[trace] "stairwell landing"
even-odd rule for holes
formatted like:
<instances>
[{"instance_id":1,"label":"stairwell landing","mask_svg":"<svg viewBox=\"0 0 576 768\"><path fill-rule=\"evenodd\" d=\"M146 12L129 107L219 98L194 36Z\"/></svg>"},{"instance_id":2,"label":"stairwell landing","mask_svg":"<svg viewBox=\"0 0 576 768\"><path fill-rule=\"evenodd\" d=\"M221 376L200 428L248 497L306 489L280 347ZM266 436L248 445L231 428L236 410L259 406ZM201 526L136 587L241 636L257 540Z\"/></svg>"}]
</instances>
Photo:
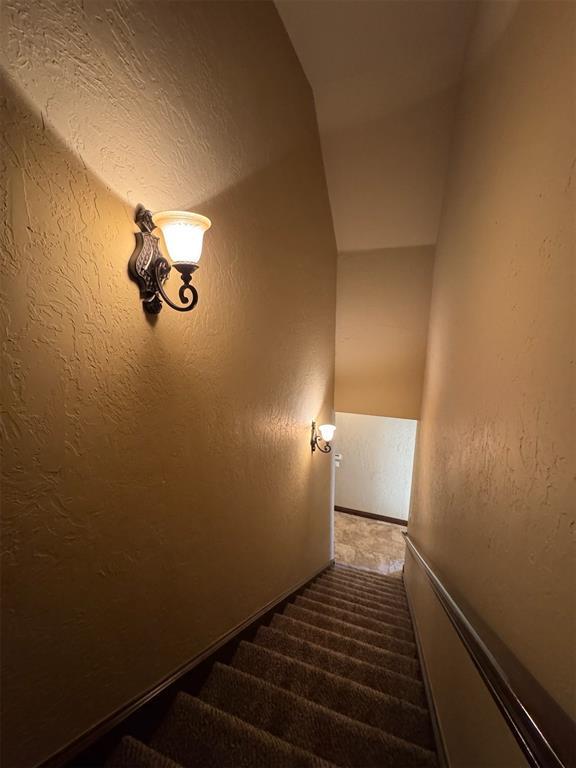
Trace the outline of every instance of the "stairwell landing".
<instances>
[{"instance_id":1,"label":"stairwell landing","mask_svg":"<svg viewBox=\"0 0 576 768\"><path fill-rule=\"evenodd\" d=\"M437 765L433 736L403 582L399 579L338 564L325 571L266 625L259 628L252 642L241 641L229 666L216 662L198 697L179 691L170 710L147 745L126 735L108 763L108 768L325 768L332 766L406 768Z\"/></svg>"}]
</instances>

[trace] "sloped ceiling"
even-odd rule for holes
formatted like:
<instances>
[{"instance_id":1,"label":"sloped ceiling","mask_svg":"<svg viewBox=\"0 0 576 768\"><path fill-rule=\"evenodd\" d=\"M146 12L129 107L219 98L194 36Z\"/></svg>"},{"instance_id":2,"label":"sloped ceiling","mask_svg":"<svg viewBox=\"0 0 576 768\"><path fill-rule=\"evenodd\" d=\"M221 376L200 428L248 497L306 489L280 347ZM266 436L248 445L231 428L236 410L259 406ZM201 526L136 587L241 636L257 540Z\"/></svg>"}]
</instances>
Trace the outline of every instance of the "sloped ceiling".
<instances>
[{"instance_id":1,"label":"sloped ceiling","mask_svg":"<svg viewBox=\"0 0 576 768\"><path fill-rule=\"evenodd\" d=\"M435 244L437 236L455 107L468 37L477 5L466 0L279 0L275 2L314 92L336 234L340 252Z\"/></svg>"}]
</instances>

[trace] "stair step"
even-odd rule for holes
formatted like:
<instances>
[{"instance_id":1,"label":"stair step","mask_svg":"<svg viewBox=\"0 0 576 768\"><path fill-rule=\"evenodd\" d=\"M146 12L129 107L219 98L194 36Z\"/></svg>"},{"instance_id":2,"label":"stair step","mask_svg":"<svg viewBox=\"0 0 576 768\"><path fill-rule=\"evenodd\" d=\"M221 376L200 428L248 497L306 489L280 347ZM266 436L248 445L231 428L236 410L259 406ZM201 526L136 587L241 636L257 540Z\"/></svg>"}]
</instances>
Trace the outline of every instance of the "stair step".
<instances>
[{"instance_id":1,"label":"stair step","mask_svg":"<svg viewBox=\"0 0 576 768\"><path fill-rule=\"evenodd\" d=\"M110 758L106 762L106 768L182 768L181 764L175 762L169 758L130 736L125 736Z\"/></svg>"},{"instance_id":2,"label":"stair step","mask_svg":"<svg viewBox=\"0 0 576 768\"><path fill-rule=\"evenodd\" d=\"M348 679L281 654L265 647L242 641L231 663L233 667L346 716L385 731L407 741L413 742L424 748L433 749L434 743L427 711L405 701L379 692Z\"/></svg>"},{"instance_id":3,"label":"stair step","mask_svg":"<svg viewBox=\"0 0 576 768\"><path fill-rule=\"evenodd\" d=\"M403 582L399 579L392 579L384 577L371 576L370 574L363 575L359 572L353 572L342 569L331 569L325 573L331 574L344 579L350 583L357 583L369 588L394 592L403 596L405 595L405 588Z\"/></svg>"},{"instance_id":4,"label":"stair step","mask_svg":"<svg viewBox=\"0 0 576 768\"><path fill-rule=\"evenodd\" d=\"M336 561L331 564L330 568L337 570L341 570L360 575L364 575L380 579L388 580L403 583L403 576L402 571L388 572L383 572L377 569L364 567L343 562Z\"/></svg>"},{"instance_id":5,"label":"stair step","mask_svg":"<svg viewBox=\"0 0 576 768\"><path fill-rule=\"evenodd\" d=\"M187 694L179 693L170 711L152 740L151 746L187 768L275 768L335 768L328 763L314 755L253 726L247 722Z\"/></svg>"},{"instance_id":6,"label":"stair step","mask_svg":"<svg viewBox=\"0 0 576 768\"><path fill-rule=\"evenodd\" d=\"M308 592L337 599L352 605L369 609L378 612L386 611L397 615L410 623L410 615L407 609L402 607L396 602L391 602L375 601L361 597L356 593L335 589L317 582L308 588L304 594Z\"/></svg>"},{"instance_id":7,"label":"stair step","mask_svg":"<svg viewBox=\"0 0 576 768\"><path fill-rule=\"evenodd\" d=\"M376 666L315 644L310 641L284 632L272 626L270 627L260 627L254 639L254 643L320 669L328 670L333 674L349 679L385 694L404 700L421 707L426 707L426 699L423 684L417 679L403 675L392 669Z\"/></svg>"},{"instance_id":8,"label":"stair step","mask_svg":"<svg viewBox=\"0 0 576 768\"><path fill-rule=\"evenodd\" d=\"M232 667L216 663L199 696L202 700L292 744L337 764L360 768L392 766L428 766L435 765L434 755L426 750L333 711Z\"/></svg>"},{"instance_id":9,"label":"stair step","mask_svg":"<svg viewBox=\"0 0 576 768\"><path fill-rule=\"evenodd\" d=\"M328 603L315 600L302 596L298 596L295 600L293 604L311 611L315 611L331 617L337 618L352 624L384 634L388 634L413 643L414 637L413 632L411 628L406 628L405 623L399 624L393 619L386 622L365 616L355 611L349 611Z\"/></svg>"},{"instance_id":10,"label":"stair step","mask_svg":"<svg viewBox=\"0 0 576 768\"><path fill-rule=\"evenodd\" d=\"M416 659L368 644L332 631L308 624L282 614L276 614L272 620L270 626L278 630L339 653L375 666L380 666L407 677L411 677L419 681L421 679L419 663Z\"/></svg>"},{"instance_id":11,"label":"stair step","mask_svg":"<svg viewBox=\"0 0 576 768\"><path fill-rule=\"evenodd\" d=\"M311 611L290 603L284 610L284 615L312 625L320 627L380 648L404 655L412 658L416 658L417 653L415 644L393 636L389 633L379 633L374 631L316 611Z\"/></svg>"},{"instance_id":12,"label":"stair step","mask_svg":"<svg viewBox=\"0 0 576 768\"><path fill-rule=\"evenodd\" d=\"M332 572L327 572L326 575L319 576L318 581L327 584L331 584L333 588L338 588L344 590L353 590L371 599L381 600L385 599L390 601L399 603L403 607L407 608L407 600L405 594L399 591L362 584L354 580L350 580L340 576Z\"/></svg>"},{"instance_id":13,"label":"stair step","mask_svg":"<svg viewBox=\"0 0 576 768\"><path fill-rule=\"evenodd\" d=\"M333 589L337 589L347 592L354 592L368 600L375 600L378 602L385 600L390 603L397 603L403 608L408 609L408 602L402 593L367 587L360 585L356 582L349 581L331 573L328 573L324 576L319 576L317 580L312 583L318 583L328 585Z\"/></svg>"},{"instance_id":14,"label":"stair step","mask_svg":"<svg viewBox=\"0 0 576 768\"><path fill-rule=\"evenodd\" d=\"M402 575L393 576L376 571L359 568L354 566L342 563L335 563L330 570L341 572L353 576L365 578L395 586L404 586Z\"/></svg>"}]
</instances>

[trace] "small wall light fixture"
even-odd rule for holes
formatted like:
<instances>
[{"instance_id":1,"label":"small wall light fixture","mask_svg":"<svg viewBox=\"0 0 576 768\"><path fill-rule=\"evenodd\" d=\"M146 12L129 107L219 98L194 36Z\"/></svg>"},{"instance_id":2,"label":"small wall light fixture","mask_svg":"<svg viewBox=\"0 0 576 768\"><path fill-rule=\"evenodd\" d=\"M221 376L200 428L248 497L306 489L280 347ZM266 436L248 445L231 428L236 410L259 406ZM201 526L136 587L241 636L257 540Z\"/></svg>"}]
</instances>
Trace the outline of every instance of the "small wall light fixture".
<instances>
[{"instance_id":1,"label":"small wall light fixture","mask_svg":"<svg viewBox=\"0 0 576 768\"><path fill-rule=\"evenodd\" d=\"M331 442L333 438L336 427L330 424L324 424L316 427L316 422L312 421L311 444L312 453L318 448L321 452L328 453L332 450Z\"/></svg>"},{"instance_id":2,"label":"small wall light fixture","mask_svg":"<svg viewBox=\"0 0 576 768\"><path fill-rule=\"evenodd\" d=\"M184 211L165 211L154 214L140 205L136 211L135 220L140 229L136 236L136 246L129 262L129 273L133 280L138 283L143 306L146 313L156 315L162 310L162 300L172 308L181 312L191 311L198 303L198 292L191 282L192 273L198 268L202 252L203 237L206 230L212 225L209 219L198 214ZM181 305L172 301L164 290L164 285L173 267L180 273L182 282L178 293ZM161 253L159 246L159 238L152 233L156 228L161 230L170 261Z\"/></svg>"}]
</instances>

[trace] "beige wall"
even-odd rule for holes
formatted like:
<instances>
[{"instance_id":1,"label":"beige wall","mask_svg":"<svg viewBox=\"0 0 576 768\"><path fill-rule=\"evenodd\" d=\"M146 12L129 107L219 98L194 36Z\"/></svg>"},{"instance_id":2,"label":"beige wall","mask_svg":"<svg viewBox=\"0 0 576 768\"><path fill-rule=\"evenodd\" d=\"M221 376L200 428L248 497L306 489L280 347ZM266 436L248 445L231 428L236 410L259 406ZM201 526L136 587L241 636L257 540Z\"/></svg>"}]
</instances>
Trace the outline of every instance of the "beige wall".
<instances>
[{"instance_id":1,"label":"beige wall","mask_svg":"<svg viewBox=\"0 0 576 768\"><path fill-rule=\"evenodd\" d=\"M334 451L343 458L336 460L335 503L340 506L406 521L408 517L412 479L415 440L417 423L413 420L337 412L335 424L337 428L333 443Z\"/></svg>"},{"instance_id":2,"label":"beige wall","mask_svg":"<svg viewBox=\"0 0 576 768\"><path fill-rule=\"evenodd\" d=\"M366 252L340 254L338 260L338 277L336 335L336 370L335 403L336 411L413 419L419 418L424 367L434 255L434 247L423 246L412 248L395 248Z\"/></svg>"},{"instance_id":3,"label":"beige wall","mask_svg":"<svg viewBox=\"0 0 576 768\"><path fill-rule=\"evenodd\" d=\"M528 764L489 691L435 594L425 573L408 551L404 568L404 579L415 616L415 627L418 633L425 662L428 681L439 722L448 765L452 768L526 768Z\"/></svg>"},{"instance_id":4,"label":"beige wall","mask_svg":"<svg viewBox=\"0 0 576 768\"><path fill-rule=\"evenodd\" d=\"M3 437L4 660L3 707L6 768L33 765L177 667L253 612L324 565L329 557L330 463L310 455L310 420L332 418L336 255L311 92L272 4L265 3L61 2L13 0L2 6L3 68L11 75L4 85L2 122L8 186L2 193L9 223L2 230ZM164 309L155 324L147 321L126 270L134 242L133 207L139 201L153 209L189 207L213 218L201 267L195 278L200 294L199 307L188 316Z\"/></svg>"},{"instance_id":5,"label":"beige wall","mask_svg":"<svg viewBox=\"0 0 576 768\"><path fill-rule=\"evenodd\" d=\"M576 129L574 117L574 4L556 2L482 3L471 45L467 77L463 90L436 260L422 422L418 437L415 482L409 532L452 590L457 592L563 708L575 716L574 701L575 516L574 469L575 458L574 303L574 166Z\"/></svg>"}]
</instances>

